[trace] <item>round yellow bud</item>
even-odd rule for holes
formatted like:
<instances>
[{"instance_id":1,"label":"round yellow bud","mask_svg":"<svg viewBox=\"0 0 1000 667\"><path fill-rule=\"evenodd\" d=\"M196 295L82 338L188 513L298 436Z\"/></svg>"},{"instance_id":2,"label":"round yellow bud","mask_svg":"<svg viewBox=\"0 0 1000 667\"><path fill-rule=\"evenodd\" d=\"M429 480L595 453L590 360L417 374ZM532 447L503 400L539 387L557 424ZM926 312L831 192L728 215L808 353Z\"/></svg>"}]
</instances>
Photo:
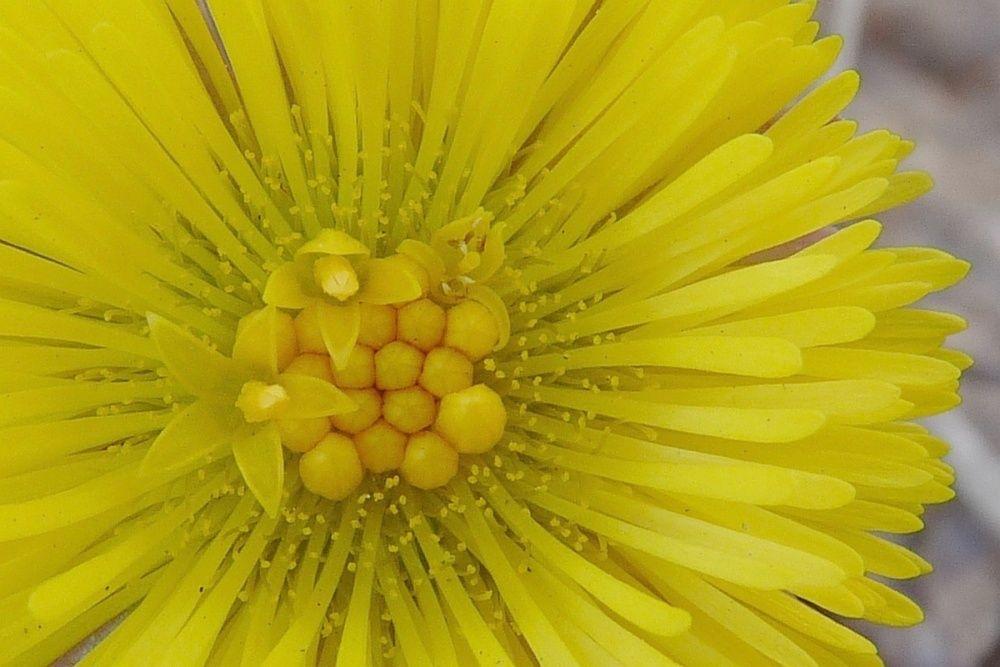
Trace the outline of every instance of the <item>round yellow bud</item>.
<instances>
[{"instance_id":1,"label":"round yellow bud","mask_svg":"<svg viewBox=\"0 0 1000 667\"><path fill-rule=\"evenodd\" d=\"M412 386L416 383L422 368L424 357L423 353L409 344L399 341L395 341L386 345L375 354L375 386L382 390L401 389Z\"/></svg>"},{"instance_id":2,"label":"round yellow bud","mask_svg":"<svg viewBox=\"0 0 1000 667\"><path fill-rule=\"evenodd\" d=\"M358 406L356 410L352 412L333 415L329 418L330 423L340 431L350 434L356 434L368 428L378 420L382 412L382 398L379 392L374 389L345 389L344 393Z\"/></svg>"},{"instance_id":3,"label":"round yellow bud","mask_svg":"<svg viewBox=\"0 0 1000 667\"><path fill-rule=\"evenodd\" d=\"M443 345L457 349L474 361L481 359L493 349L499 339L499 328L494 317L486 307L474 301L466 300L452 307L447 314L447 321Z\"/></svg>"},{"instance_id":4,"label":"round yellow bud","mask_svg":"<svg viewBox=\"0 0 1000 667\"><path fill-rule=\"evenodd\" d=\"M437 347L426 355L419 381L421 386L435 396L440 397L466 388L472 385L473 377L473 365L465 355L453 349L444 347Z\"/></svg>"},{"instance_id":5,"label":"round yellow bud","mask_svg":"<svg viewBox=\"0 0 1000 667\"><path fill-rule=\"evenodd\" d=\"M376 474L398 469L403 460L407 437L382 419L373 425L355 436L354 441L358 454L365 468Z\"/></svg>"},{"instance_id":6,"label":"round yellow bud","mask_svg":"<svg viewBox=\"0 0 1000 667\"><path fill-rule=\"evenodd\" d=\"M413 433L428 427L434 422L436 410L434 397L422 388L414 386L405 389L386 391L383 400L383 416L388 423L405 433Z\"/></svg>"},{"instance_id":7,"label":"round yellow bud","mask_svg":"<svg viewBox=\"0 0 1000 667\"><path fill-rule=\"evenodd\" d=\"M249 381L242 386L239 395L235 404L242 412L246 421L250 423L256 423L266 421L277 417L291 399L282 385L265 383L258 381Z\"/></svg>"},{"instance_id":8,"label":"round yellow bud","mask_svg":"<svg viewBox=\"0 0 1000 667\"><path fill-rule=\"evenodd\" d=\"M307 307L298 313L294 321L294 328L300 352L327 354L327 349L321 333L318 315L318 310L314 307Z\"/></svg>"},{"instance_id":9,"label":"round yellow bud","mask_svg":"<svg viewBox=\"0 0 1000 667\"><path fill-rule=\"evenodd\" d=\"M479 384L444 396L440 403L434 430L447 440L459 453L482 453L491 449L501 439L506 423L507 413L499 395L485 385Z\"/></svg>"},{"instance_id":10,"label":"round yellow bud","mask_svg":"<svg viewBox=\"0 0 1000 667\"><path fill-rule=\"evenodd\" d=\"M299 473L303 483L308 490L329 500L343 500L359 487L364 475L364 470L360 459L351 439L339 434L330 434L325 437L311 450L302 455L299 461Z\"/></svg>"},{"instance_id":11,"label":"round yellow bud","mask_svg":"<svg viewBox=\"0 0 1000 667\"><path fill-rule=\"evenodd\" d=\"M342 389L362 389L372 387L375 379L374 353L372 349L362 345L356 345L351 351L346 364L342 370L332 366L333 379L336 385Z\"/></svg>"},{"instance_id":12,"label":"round yellow bud","mask_svg":"<svg viewBox=\"0 0 1000 667\"><path fill-rule=\"evenodd\" d=\"M358 343L362 344L377 350L396 339L397 321L397 314L396 309L389 305L380 305L365 303L360 303L360 325L358 337Z\"/></svg>"},{"instance_id":13,"label":"round yellow bud","mask_svg":"<svg viewBox=\"0 0 1000 667\"><path fill-rule=\"evenodd\" d=\"M302 453L310 450L330 432L330 423L328 418L318 417L319 418L296 419L284 419L276 421L280 434L282 444L291 451Z\"/></svg>"},{"instance_id":14,"label":"round yellow bud","mask_svg":"<svg viewBox=\"0 0 1000 667\"><path fill-rule=\"evenodd\" d=\"M358 292L359 284L357 275L349 260L342 256L328 255L318 258L313 265L313 271L316 283L324 294L331 296L340 301L344 301Z\"/></svg>"},{"instance_id":15,"label":"round yellow bud","mask_svg":"<svg viewBox=\"0 0 1000 667\"><path fill-rule=\"evenodd\" d=\"M284 372L286 373L304 375L333 383L333 378L329 356L319 354L309 353L297 355L287 367Z\"/></svg>"},{"instance_id":16,"label":"round yellow bud","mask_svg":"<svg viewBox=\"0 0 1000 667\"><path fill-rule=\"evenodd\" d=\"M424 490L434 489L444 485L456 475L458 468L458 452L440 437L433 433L425 431L410 436L400 470L403 478L411 485Z\"/></svg>"},{"instance_id":17,"label":"round yellow bud","mask_svg":"<svg viewBox=\"0 0 1000 667\"><path fill-rule=\"evenodd\" d=\"M445 311L438 305L429 299L421 299L410 303L400 309L398 313L397 326L397 338L425 352L429 351L439 344L444 333L446 321Z\"/></svg>"},{"instance_id":18,"label":"round yellow bud","mask_svg":"<svg viewBox=\"0 0 1000 667\"><path fill-rule=\"evenodd\" d=\"M295 326L293 318L286 313L278 310L276 318L277 363L279 371L285 370L298 353L298 346Z\"/></svg>"}]
</instances>

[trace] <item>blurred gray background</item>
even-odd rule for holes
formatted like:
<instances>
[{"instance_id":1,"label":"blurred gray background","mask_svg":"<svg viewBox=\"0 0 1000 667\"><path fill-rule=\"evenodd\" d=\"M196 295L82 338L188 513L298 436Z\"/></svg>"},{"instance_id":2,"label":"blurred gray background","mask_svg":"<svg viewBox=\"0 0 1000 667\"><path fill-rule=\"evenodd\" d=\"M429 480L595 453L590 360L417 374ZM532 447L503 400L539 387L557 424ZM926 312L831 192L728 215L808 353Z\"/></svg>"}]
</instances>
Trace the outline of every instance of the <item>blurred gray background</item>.
<instances>
[{"instance_id":1,"label":"blurred gray background","mask_svg":"<svg viewBox=\"0 0 1000 667\"><path fill-rule=\"evenodd\" d=\"M938 184L931 194L914 204L881 217L886 226L885 244L937 246L971 261L975 267L966 282L931 301L931 306L959 313L969 321L970 329L953 340L952 345L973 355L977 363L965 376L963 386L964 405L951 414L928 421L930 426L954 445L948 460L956 468L958 500L927 512L927 530L911 538L909 544L936 565L936 572L905 587L924 607L928 620L916 629L875 631L885 661L892 666L962 667L1000 664L1000 358L1000 265L1000 33L1000 0L821 0L819 13L825 32L845 35L846 43L838 68L859 68L864 86L849 113L865 130L887 127L917 142L918 147L905 166L930 171Z\"/></svg>"}]
</instances>

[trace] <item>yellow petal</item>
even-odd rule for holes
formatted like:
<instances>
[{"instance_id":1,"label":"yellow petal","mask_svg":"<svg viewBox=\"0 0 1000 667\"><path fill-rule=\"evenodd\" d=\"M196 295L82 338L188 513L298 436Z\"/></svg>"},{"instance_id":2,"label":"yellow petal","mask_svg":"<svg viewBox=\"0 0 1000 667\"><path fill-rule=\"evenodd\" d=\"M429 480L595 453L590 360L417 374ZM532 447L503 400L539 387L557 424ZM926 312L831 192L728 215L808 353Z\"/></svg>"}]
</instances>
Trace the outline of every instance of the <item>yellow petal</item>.
<instances>
[{"instance_id":1,"label":"yellow petal","mask_svg":"<svg viewBox=\"0 0 1000 667\"><path fill-rule=\"evenodd\" d=\"M506 346L510 338L511 326L508 308L501 298L491 289L483 285L471 285L466 293L468 298L479 303L489 310L496 320L498 327L498 338L493 350L501 350Z\"/></svg>"},{"instance_id":2,"label":"yellow petal","mask_svg":"<svg viewBox=\"0 0 1000 667\"><path fill-rule=\"evenodd\" d=\"M210 348L203 342L171 322L155 314L149 314L147 317L150 328L150 334L160 352L160 356L172 379L196 396L203 397L216 397L236 392L243 380L236 365L232 361Z\"/></svg>"},{"instance_id":3,"label":"yellow petal","mask_svg":"<svg viewBox=\"0 0 1000 667\"><path fill-rule=\"evenodd\" d=\"M248 315L241 320L233 350L233 358L250 369L257 376L274 377L278 372L278 334L277 311L274 306L268 306Z\"/></svg>"},{"instance_id":4,"label":"yellow petal","mask_svg":"<svg viewBox=\"0 0 1000 667\"><path fill-rule=\"evenodd\" d=\"M142 462L140 473L150 475L166 470L177 469L200 459L206 458L231 440L233 429L243 422L234 408L205 400L200 400L187 407L175 416L154 441Z\"/></svg>"},{"instance_id":5,"label":"yellow petal","mask_svg":"<svg viewBox=\"0 0 1000 667\"><path fill-rule=\"evenodd\" d=\"M369 260L360 266L359 274L361 288L357 295L359 301L380 305L403 303L420 298L422 292L419 280L404 263L387 258Z\"/></svg>"},{"instance_id":6,"label":"yellow petal","mask_svg":"<svg viewBox=\"0 0 1000 667\"><path fill-rule=\"evenodd\" d=\"M317 318L325 345L337 369L343 369L358 338L360 327L360 307L358 301L353 301L344 305L335 305L324 302L316 302Z\"/></svg>"},{"instance_id":7,"label":"yellow petal","mask_svg":"<svg viewBox=\"0 0 1000 667\"><path fill-rule=\"evenodd\" d=\"M434 249L425 243L408 238L399 244L397 251L413 260L426 271L432 285L439 285L442 281L445 270L444 264L440 257Z\"/></svg>"},{"instance_id":8,"label":"yellow petal","mask_svg":"<svg viewBox=\"0 0 1000 667\"><path fill-rule=\"evenodd\" d=\"M302 309L309 305L313 298L307 294L303 287L311 278L311 273L308 268L297 262L288 262L277 268L269 277L264 290L263 298L266 303L272 306L291 309Z\"/></svg>"},{"instance_id":9,"label":"yellow petal","mask_svg":"<svg viewBox=\"0 0 1000 667\"><path fill-rule=\"evenodd\" d=\"M296 252L296 256L300 257L307 254L316 254L346 256L351 255L369 255L369 250L364 244L342 231L330 229L324 229L317 236L306 243Z\"/></svg>"},{"instance_id":10,"label":"yellow petal","mask_svg":"<svg viewBox=\"0 0 1000 667\"><path fill-rule=\"evenodd\" d=\"M485 238L481 262L469 275L479 282L487 282L503 264L505 257L505 248L503 240L504 229L502 225L496 225L489 232Z\"/></svg>"},{"instance_id":11,"label":"yellow petal","mask_svg":"<svg viewBox=\"0 0 1000 667\"><path fill-rule=\"evenodd\" d=\"M276 516L281 500L284 477L284 461L278 428L273 422L260 429L245 433L233 443L233 453L247 486L258 500L268 515L272 517Z\"/></svg>"},{"instance_id":12,"label":"yellow petal","mask_svg":"<svg viewBox=\"0 0 1000 667\"><path fill-rule=\"evenodd\" d=\"M305 419L323 417L351 412L357 409L357 405L342 391L329 382L308 376L289 373L281 376L279 382L289 395L289 402L280 415L286 419Z\"/></svg>"}]
</instances>

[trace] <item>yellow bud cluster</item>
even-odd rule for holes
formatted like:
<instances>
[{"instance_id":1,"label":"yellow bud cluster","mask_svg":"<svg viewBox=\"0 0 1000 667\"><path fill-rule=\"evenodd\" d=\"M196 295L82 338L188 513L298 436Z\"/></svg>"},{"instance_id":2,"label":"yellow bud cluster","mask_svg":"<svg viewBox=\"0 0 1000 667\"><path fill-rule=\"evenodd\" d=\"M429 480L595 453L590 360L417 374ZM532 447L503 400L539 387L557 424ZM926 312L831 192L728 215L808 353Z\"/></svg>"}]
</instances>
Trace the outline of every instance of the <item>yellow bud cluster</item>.
<instances>
[{"instance_id":1,"label":"yellow bud cluster","mask_svg":"<svg viewBox=\"0 0 1000 667\"><path fill-rule=\"evenodd\" d=\"M498 343L498 324L485 306L466 300L448 308L426 298L395 306L360 303L361 318L357 342L343 366L337 369L328 355L314 315L305 309L295 319L293 329L299 355L288 361L285 372L307 375L333 383L355 403L356 410L322 419L277 420L284 446L302 455L299 461L300 475L305 486L316 494L336 501L346 498L358 488L366 475L398 472L407 483L422 490L442 487L457 474L460 453L474 454L488 452L500 439L506 424L506 410L498 394L484 384L474 385L474 365ZM265 403L271 399L265 387L253 389L261 396L248 397Z\"/></svg>"}]
</instances>

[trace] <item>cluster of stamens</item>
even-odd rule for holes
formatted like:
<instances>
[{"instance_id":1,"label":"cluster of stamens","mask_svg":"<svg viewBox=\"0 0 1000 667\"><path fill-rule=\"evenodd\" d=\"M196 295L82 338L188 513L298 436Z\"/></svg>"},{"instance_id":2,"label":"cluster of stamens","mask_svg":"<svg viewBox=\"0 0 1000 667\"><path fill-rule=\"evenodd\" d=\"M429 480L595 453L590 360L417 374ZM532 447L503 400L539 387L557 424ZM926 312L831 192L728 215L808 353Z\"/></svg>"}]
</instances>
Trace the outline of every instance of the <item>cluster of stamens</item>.
<instances>
[{"instance_id":1,"label":"cluster of stamens","mask_svg":"<svg viewBox=\"0 0 1000 667\"><path fill-rule=\"evenodd\" d=\"M501 438L507 415L499 395L485 385L473 383L473 365L492 349L498 338L497 324L490 311L476 301L464 300L446 309L426 297L398 306L362 303L359 336L346 361L338 368L329 355L313 310L301 310L294 319L288 314L279 314L279 369L285 374L307 375L333 384L350 398L357 408L351 412L309 419L281 419L282 387L253 382L245 385L238 403L249 421L275 418L285 448L300 454L299 470L303 484L313 493L335 500L343 499L360 486L366 474L399 473L407 483L422 489L440 488L458 472L459 454L488 452Z\"/></svg>"}]
</instances>

